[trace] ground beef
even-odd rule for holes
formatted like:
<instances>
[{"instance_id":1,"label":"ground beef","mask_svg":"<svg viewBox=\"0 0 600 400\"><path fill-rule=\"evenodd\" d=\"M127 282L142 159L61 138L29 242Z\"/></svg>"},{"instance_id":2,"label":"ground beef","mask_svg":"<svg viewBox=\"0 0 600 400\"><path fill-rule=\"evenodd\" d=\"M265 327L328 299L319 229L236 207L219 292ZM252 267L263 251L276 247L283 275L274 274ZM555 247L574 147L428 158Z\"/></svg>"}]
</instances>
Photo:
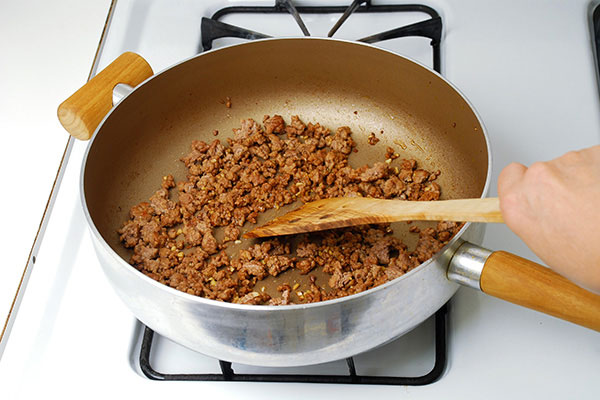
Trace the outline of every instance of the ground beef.
<instances>
[{"instance_id":1,"label":"ground beef","mask_svg":"<svg viewBox=\"0 0 600 400\"><path fill-rule=\"evenodd\" d=\"M371 145L376 145L380 140L380 139L376 137L374 132L371 132L369 136L368 137L368 143Z\"/></svg>"},{"instance_id":2,"label":"ground beef","mask_svg":"<svg viewBox=\"0 0 600 400\"><path fill-rule=\"evenodd\" d=\"M360 178L361 182L370 182L378 180L386 177L388 173L388 169L387 165L381 162L376 162L371 168L367 168L365 171L361 173Z\"/></svg>"},{"instance_id":3,"label":"ground beef","mask_svg":"<svg viewBox=\"0 0 600 400\"><path fill-rule=\"evenodd\" d=\"M240 233L240 229L233 224L231 224L224 228L224 237L223 241L225 242L230 241L236 241L239 237Z\"/></svg>"},{"instance_id":4,"label":"ground beef","mask_svg":"<svg viewBox=\"0 0 600 400\"><path fill-rule=\"evenodd\" d=\"M445 245L463 225L451 222L441 222L434 228L421 229L411 225L410 232L420 237L413 251L395 236L389 224L355 227L259 241L230 258L224 250L232 241L240 245L240 228L256 222L260 213L298 201L305 202L340 196L363 196L427 201L440 199L441 189L435 181L441 171L431 172L418 168L416 160L393 161L400 156L389 146L386 151L385 161L354 168L349 165L349 155L357 150L349 127L338 127L334 133L317 123L305 123L294 115L288 125L280 115L264 117L262 125L251 119L243 120L226 143L193 141L189 153L181 159L188 171L187 179L176 183L172 175L164 176L159 188L150 199L131 208L129 218L118 232L124 247L132 249L131 264L143 273L160 282L187 293L216 300L247 304L292 305L292 294L301 303L321 301L357 293L399 277L428 259ZM309 277L310 286L283 284L278 287L278 298L254 289L258 282L270 276L277 276L292 268ZM318 282L312 273L317 269L329 275L327 282ZM368 142L374 144L377 138L372 134ZM223 232L221 241L216 232L221 228Z\"/></svg>"},{"instance_id":5,"label":"ground beef","mask_svg":"<svg viewBox=\"0 0 600 400\"><path fill-rule=\"evenodd\" d=\"M385 159L388 160L394 160L397 158L399 158L399 154L395 152L393 148L391 147L387 147L386 150L385 155Z\"/></svg>"}]
</instances>

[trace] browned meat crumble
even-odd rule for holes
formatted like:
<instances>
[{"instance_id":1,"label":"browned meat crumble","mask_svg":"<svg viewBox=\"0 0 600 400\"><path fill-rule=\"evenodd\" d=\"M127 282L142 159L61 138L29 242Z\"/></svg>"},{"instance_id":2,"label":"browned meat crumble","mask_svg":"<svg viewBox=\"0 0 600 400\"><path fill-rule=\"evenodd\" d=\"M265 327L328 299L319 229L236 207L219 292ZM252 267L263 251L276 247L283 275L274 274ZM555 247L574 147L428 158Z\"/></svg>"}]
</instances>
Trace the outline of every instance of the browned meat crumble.
<instances>
[{"instance_id":1,"label":"browned meat crumble","mask_svg":"<svg viewBox=\"0 0 600 400\"><path fill-rule=\"evenodd\" d=\"M291 304L291 294L295 293L299 302L313 302L336 298L360 292L397 278L428 259L443 247L461 227L459 223L439 222L436 228L421 229L411 226L410 231L420 236L415 249L410 251L403 242L393 236L389 225L362 226L302 235L295 238L285 237L259 241L231 258L223 251L229 242L239 243L241 229L247 222L255 223L258 215L268 209L278 208L298 200L308 202L324 198L346 196L363 196L427 201L439 199L441 188L435 181L440 173L419 169L415 160L403 160L396 166L392 166L393 149L388 149L385 161L353 169L348 163L349 155L357 150L349 127L339 127L334 133L319 124L304 123L295 115L287 125L281 116L265 117L262 125L251 119L244 120L231 138L224 143L217 139L211 143L192 141L190 153L181 158L188 170L187 180L176 183L171 175L164 176L161 187L149 200L132 207L129 219L118 232L124 246L133 249L131 264L149 277L184 292L216 300L248 304ZM277 288L281 296L275 298L254 289L256 283L269 276L276 276L290 268L309 275L310 286L297 291L297 285L283 284ZM318 282L312 273L317 267L329 276L328 282ZM223 239L219 241L215 237L216 227L223 227Z\"/></svg>"},{"instance_id":2,"label":"browned meat crumble","mask_svg":"<svg viewBox=\"0 0 600 400\"><path fill-rule=\"evenodd\" d=\"M370 145L374 145L378 143L380 140L380 139L376 137L374 132L371 132L369 136L368 137L368 142Z\"/></svg>"}]
</instances>

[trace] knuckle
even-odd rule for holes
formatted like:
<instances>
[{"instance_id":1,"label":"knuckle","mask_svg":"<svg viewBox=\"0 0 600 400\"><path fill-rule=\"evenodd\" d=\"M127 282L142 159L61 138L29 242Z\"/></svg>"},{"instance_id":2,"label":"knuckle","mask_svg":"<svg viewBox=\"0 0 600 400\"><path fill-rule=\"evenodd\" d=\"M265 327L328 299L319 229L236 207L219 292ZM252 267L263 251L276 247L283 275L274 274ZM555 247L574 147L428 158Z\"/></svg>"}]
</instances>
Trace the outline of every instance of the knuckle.
<instances>
[{"instance_id":1,"label":"knuckle","mask_svg":"<svg viewBox=\"0 0 600 400\"><path fill-rule=\"evenodd\" d=\"M517 184L522 180L524 172L526 168L521 164L512 162L512 163L507 165L500 173L498 179L498 191L500 196L513 190L516 184Z\"/></svg>"},{"instance_id":2,"label":"knuckle","mask_svg":"<svg viewBox=\"0 0 600 400\"><path fill-rule=\"evenodd\" d=\"M586 150L582 150L578 151L570 151L564 154L551 162L556 168L563 169L569 169L576 168L580 166L584 165L590 162L589 153L586 152Z\"/></svg>"},{"instance_id":3,"label":"knuckle","mask_svg":"<svg viewBox=\"0 0 600 400\"><path fill-rule=\"evenodd\" d=\"M538 180L545 180L550 174L550 168L547 162L534 162L528 169L526 173L527 177L537 181Z\"/></svg>"},{"instance_id":4,"label":"knuckle","mask_svg":"<svg viewBox=\"0 0 600 400\"><path fill-rule=\"evenodd\" d=\"M569 151L559 158L569 163L571 163L579 161L581 157L581 155L579 151Z\"/></svg>"},{"instance_id":5,"label":"knuckle","mask_svg":"<svg viewBox=\"0 0 600 400\"><path fill-rule=\"evenodd\" d=\"M502 172L503 173L507 173L505 174L517 172L523 168L522 164L520 164L516 162L512 162L506 166Z\"/></svg>"}]
</instances>

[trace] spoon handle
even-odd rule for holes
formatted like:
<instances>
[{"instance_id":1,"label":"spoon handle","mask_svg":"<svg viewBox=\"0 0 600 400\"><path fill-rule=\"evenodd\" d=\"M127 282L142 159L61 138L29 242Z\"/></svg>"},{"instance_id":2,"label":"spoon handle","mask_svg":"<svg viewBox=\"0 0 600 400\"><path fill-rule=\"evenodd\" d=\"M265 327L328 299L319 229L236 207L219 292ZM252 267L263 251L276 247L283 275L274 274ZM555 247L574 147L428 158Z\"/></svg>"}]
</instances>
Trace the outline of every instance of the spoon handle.
<instances>
[{"instance_id":1,"label":"spoon handle","mask_svg":"<svg viewBox=\"0 0 600 400\"><path fill-rule=\"evenodd\" d=\"M504 222L500 210L498 198L479 198L477 199L463 199L436 201L418 202L394 201L387 201L379 203L373 203L372 207L381 208L381 214L385 214L399 218L396 220L435 220L481 222ZM376 209L370 209L369 213L376 212Z\"/></svg>"}]
</instances>

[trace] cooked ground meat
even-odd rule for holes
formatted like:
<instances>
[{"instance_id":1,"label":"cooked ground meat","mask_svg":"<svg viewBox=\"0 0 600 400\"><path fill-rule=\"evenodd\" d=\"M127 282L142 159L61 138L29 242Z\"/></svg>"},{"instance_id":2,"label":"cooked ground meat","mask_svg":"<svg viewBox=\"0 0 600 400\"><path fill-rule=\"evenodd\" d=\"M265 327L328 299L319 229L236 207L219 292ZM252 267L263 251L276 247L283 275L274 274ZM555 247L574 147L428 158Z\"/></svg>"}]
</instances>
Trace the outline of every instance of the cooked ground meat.
<instances>
[{"instance_id":1,"label":"cooked ground meat","mask_svg":"<svg viewBox=\"0 0 600 400\"><path fill-rule=\"evenodd\" d=\"M370 145L374 145L378 143L380 140L380 139L376 137L374 132L371 132L369 136L368 137L368 142Z\"/></svg>"},{"instance_id":2,"label":"cooked ground meat","mask_svg":"<svg viewBox=\"0 0 600 400\"><path fill-rule=\"evenodd\" d=\"M393 148L391 147L387 147L386 150L385 155L385 159L388 160L393 160L397 158L399 158L399 154L395 152Z\"/></svg>"},{"instance_id":3,"label":"cooked ground meat","mask_svg":"<svg viewBox=\"0 0 600 400\"><path fill-rule=\"evenodd\" d=\"M409 231L420 236L415 249L410 252L404 243L394 236L389 224L355 227L259 241L230 258L224 250L230 241L239 244L240 228L249 223L255 223L260 213L298 201L307 202L325 198L344 196L363 196L427 201L440 199L441 188L435 181L441 171L431 172L418 168L416 160L403 160L396 166L391 162L399 156L389 147L386 152L386 161L354 168L348 164L349 155L357 150L349 127L338 127L334 133L319 124L304 123L295 115L287 125L281 116L264 116L263 126L251 119L244 120L225 143L192 141L190 153L181 159L188 170L187 179L176 183L171 175L164 176L160 187L149 200L132 207L129 218L118 232L124 246L133 250L130 264L151 278L184 292L216 300L248 304L292 305L292 293L301 302L316 302L360 292L397 278L428 259L445 245L461 227L459 223L441 222L434 228L420 229L412 226ZM300 291L297 285L284 284L277 289L281 296L272 298L268 294L254 290L256 283L269 276L277 276L288 269L295 269L305 275L319 269L329 275L328 282L317 282L315 275L309 275L310 288ZM217 240L215 231L223 227L223 240Z\"/></svg>"}]
</instances>

